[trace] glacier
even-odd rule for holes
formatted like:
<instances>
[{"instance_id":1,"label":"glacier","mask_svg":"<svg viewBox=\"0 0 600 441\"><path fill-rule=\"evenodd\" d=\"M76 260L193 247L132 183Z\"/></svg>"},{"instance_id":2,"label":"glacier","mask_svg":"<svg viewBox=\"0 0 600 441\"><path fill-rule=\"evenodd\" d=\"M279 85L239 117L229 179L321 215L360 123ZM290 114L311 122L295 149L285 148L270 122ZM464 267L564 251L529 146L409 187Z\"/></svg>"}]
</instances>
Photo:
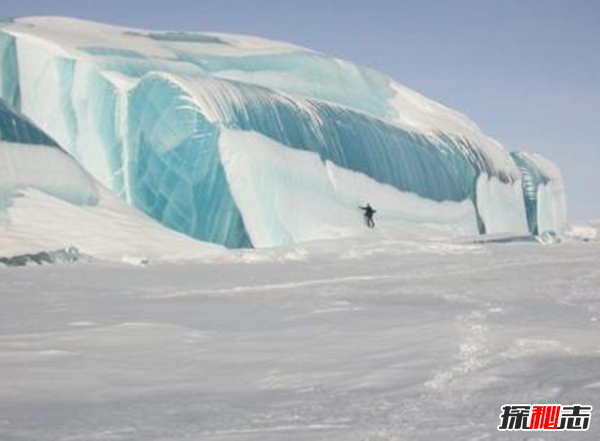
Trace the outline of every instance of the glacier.
<instances>
[{"instance_id":1,"label":"glacier","mask_svg":"<svg viewBox=\"0 0 600 441\"><path fill-rule=\"evenodd\" d=\"M546 159L526 160L519 152L511 154L463 115L417 94L376 71L297 46L253 37L213 33L144 31L57 17L26 17L0 23L0 96L45 131L92 175L115 194L168 227L198 239L236 248L272 246L355 234L361 227L357 205L370 201L378 207L378 221L383 225L429 224L466 233L538 234L548 230L560 233L567 223L564 187L559 170Z\"/></svg>"}]
</instances>

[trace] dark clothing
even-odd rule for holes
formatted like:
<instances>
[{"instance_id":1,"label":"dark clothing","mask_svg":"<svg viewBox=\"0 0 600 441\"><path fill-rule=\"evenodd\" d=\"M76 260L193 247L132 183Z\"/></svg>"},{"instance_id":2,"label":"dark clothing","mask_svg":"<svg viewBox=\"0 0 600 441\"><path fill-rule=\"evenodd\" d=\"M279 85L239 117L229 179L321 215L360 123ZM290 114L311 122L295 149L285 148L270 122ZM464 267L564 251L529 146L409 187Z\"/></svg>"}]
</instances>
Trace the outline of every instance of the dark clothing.
<instances>
[{"instance_id":1,"label":"dark clothing","mask_svg":"<svg viewBox=\"0 0 600 441\"><path fill-rule=\"evenodd\" d=\"M374 225L373 217L376 212L370 205L371 204L368 204L364 207L359 207L360 209L364 211L364 215L365 221L368 227L370 228L374 228L375 224Z\"/></svg>"}]
</instances>

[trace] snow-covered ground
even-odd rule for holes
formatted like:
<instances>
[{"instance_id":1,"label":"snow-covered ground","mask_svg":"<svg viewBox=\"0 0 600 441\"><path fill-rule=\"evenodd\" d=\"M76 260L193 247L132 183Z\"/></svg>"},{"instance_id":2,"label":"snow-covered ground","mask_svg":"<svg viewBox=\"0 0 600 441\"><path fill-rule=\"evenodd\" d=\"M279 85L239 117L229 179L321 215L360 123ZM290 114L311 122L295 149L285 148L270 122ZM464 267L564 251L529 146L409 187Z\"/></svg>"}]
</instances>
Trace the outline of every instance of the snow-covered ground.
<instances>
[{"instance_id":1,"label":"snow-covered ground","mask_svg":"<svg viewBox=\"0 0 600 441\"><path fill-rule=\"evenodd\" d=\"M599 415L593 415L588 433L498 433L500 406L506 403L583 403L600 409L600 241L570 241L548 246L533 242L476 244L455 240L414 240L389 231L376 231L368 236L258 251L238 251L221 260L136 266L100 261L18 268L0 268L0 437L1 441L184 440L498 440L597 440L600 434Z\"/></svg>"},{"instance_id":2,"label":"snow-covered ground","mask_svg":"<svg viewBox=\"0 0 600 441\"><path fill-rule=\"evenodd\" d=\"M198 241L166 228L130 206L104 188L98 187L99 198L97 205L87 206L77 205L35 189L20 190L6 211L0 210L0 257L4 257L74 247L85 254L113 261L122 261L140 259L179 260L220 255L224 253L224 249L217 245Z\"/></svg>"}]
</instances>

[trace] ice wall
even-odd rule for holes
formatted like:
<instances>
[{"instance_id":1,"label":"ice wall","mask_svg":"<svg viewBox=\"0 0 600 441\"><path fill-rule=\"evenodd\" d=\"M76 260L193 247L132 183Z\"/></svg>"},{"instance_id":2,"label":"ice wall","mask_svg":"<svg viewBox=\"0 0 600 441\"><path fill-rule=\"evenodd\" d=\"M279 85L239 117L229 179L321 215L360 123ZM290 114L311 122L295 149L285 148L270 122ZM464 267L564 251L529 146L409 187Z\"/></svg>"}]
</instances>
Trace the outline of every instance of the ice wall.
<instances>
[{"instance_id":1,"label":"ice wall","mask_svg":"<svg viewBox=\"0 0 600 441\"><path fill-rule=\"evenodd\" d=\"M504 183L495 177L484 174L480 174L477 180L476 187L476 200L477 209L480 222L480 230L482 233L495 234L504 233L525 235L528 234L528 228L521 181L520 179L511 183Z\"/></svg>"},{"instance_id":2,"label":"ice wall","mask_svg":"<svg viewBox=\"0 0 600 441\"><path fill-rule=\"evenodd\" d=\"M129 174L134 201L148 213L162 212L157 217L178 230L191 233L190 221L200 219L199 225L204 225L208 216L228 219L221 227L242 228L219 162L217 144L219 133L226 128L258 133L283 147L312 152L321 161L361 174L406 193L437 202L449 201L456 202L470 201L476 208L482 196L476 193L475 183L480 175L497 183L487 195L502 200L481 202L486 211L482 223L489 222L486 232L523 231L523 201L520 192L520 176L516 167L506 167L466 140L456 140L449 137L427 137L346 107L307 98L290 97L267 88L203 76L195 77L156 74L147 76L132 89L129 102L128 144L131 148ZM498 222L493 209L516 209L514 214L503 214L505 222ZM253 173L272 175L266 162L261 168L254 168ZM246 155L242 144L238 154ZM190 208L190 214L177 216ZM163 209L174 211L165 215ZM440 211L440 223L445 218Z\"/></svg>"},{"instance_id":3,"label":"ice wall","mask_svg":"<svg viewBox=\"0 0 600 441\"><path fill-rule=\"evenodd\" d=\"M415 205L413 222L432 221L438 207L438 222L464 226L464 220L448 220L447 206L472 207L468 230L475 223L481 233L523 233L528 231L520 171L512 157L465 116L417 94L378 72L289 44L236 35L143 31L53 17L36 17L0 24L0 92L68 150L84 167L112 191L171 228L197 238L236 247L303 240L313 234L286 224L286 233L253 234L234 182L236 177L224 166L220 138L230 130L256 134L226 154L247 157L249 140L300 152L308 152L329 170L339 170L371 189L367 181L432 204ZM253 174L268 176L271 189L289 186L289 179L275 180L266 162L246 161ZM357 184L345 181L350 198L364 193ZM297 188L305 187L305 172L287 173L298 177ZM245 194L244 199L269 199L269 194ZM387 214L407 212L404 208L386 205ZM247 175L250 171L237 166L235 174ZM322 166L311 175L319 180ZM316 206L322 196L312 194ZM555 198L554 192L541 198ZM304 204L307 213L314 209Z\"/></svg>"},{"instance_id":4,"label":"ice wall","mask_svg":"<svg viewBox=\"0 0 600 441\"><path fill-rule=\"evenodd\" d=\"M84 254L105 259L135 261L200 258L221 254L219 247L199 242L164 227L128 205L100 185L68 154L29 120L0 99L0 256L5 257L33 253L44 253L51 250L76 248Z\"/></svg>"},{"instance_id":5,"label":"ice wall","mask_svg":"<svg viewBox=\"0 0 600 441\"><path fill-rule=\"evenodd\" d=\"M118 194L123 194L125 190L122 181L122 157L123 151L121 143L119 104L123 93L90 64L65 55L61 48L33 38L20 37L16 39L19 100L20 110L35 122L38 127L50 135L100 181ZM12 73L8 73L3 77L11 77Z\"/></svg>"},{"instance_id":6,"label":"ice wall","mask_svg":"<svg viewBox=\"0 0 600 441\"><path fill-rule=\"evenodd\" d=\"M460 202L436 202L376 181L364 174L340 167L328 160L323 161L316 153L287 147L263 135L254 132L234 130L223 130L219 139L219 151L233 197L240 212L252 243L256 246L263 247L321 239L348 236L364 230L364 224L359 206L364 206L367 200L378 209L377 224L382 226L406 223L429 224L446 227L465 233L476 234L475 208L469 198Z\"/></svg>"},{"instance_id":7,"label":"ice wall","mask_svg":"<svg viewBox=\"0 0 600 441\"><path fill-rule=\"evenodd\" d=\"M98 189L90 176L49 137L40 130L31 122L0 100L0 211L5 211L12 204L13 200L21 189L32 188L75 204L82 205L95 205L98 201Z\"/></svg>"},{"instance_id":8,"label":"ice wall","mask_svg":"<svg viewBox=\"0 0 600 441\"><path fill-rule=\"evenodd\" d=\"M529 231L533 234L541 234L548 230L559 233L565 229L566 223L566 196L562 176L558 167L546 158L539 154L520 152L513 152L512 155L523 176L523 196L526 208Z\"/></svg>"},{"instance_id":9,"label":"ice wall","mask_svg":"<svg viewBox=\"0 0 600 441\"><path fill-rule=\"evenodd\" d=\"M14 37L6 33L0 32L0 66L1 70L0 77L0 96L11 106L18 109L20 105L19 71L18 68L16 42Z\"/></svg>"},{"instance_id":10,"label":"ice wall","mask_svg":"<svg viewBox=\"0 0 600 441\"><path fill-rule=\"evenodd\" d=\"M198 238L223 244L230 247L243 247L251 245L238 210L231 196L217 147L219 127L207 119L200 111L189 95L182 92L180 87L161 78L151 78L141 82L130 94L128 113L127 143L129 147L127 170L127 184L131 200L136 206L173 229Z\"/></svg>"}]
</instances>

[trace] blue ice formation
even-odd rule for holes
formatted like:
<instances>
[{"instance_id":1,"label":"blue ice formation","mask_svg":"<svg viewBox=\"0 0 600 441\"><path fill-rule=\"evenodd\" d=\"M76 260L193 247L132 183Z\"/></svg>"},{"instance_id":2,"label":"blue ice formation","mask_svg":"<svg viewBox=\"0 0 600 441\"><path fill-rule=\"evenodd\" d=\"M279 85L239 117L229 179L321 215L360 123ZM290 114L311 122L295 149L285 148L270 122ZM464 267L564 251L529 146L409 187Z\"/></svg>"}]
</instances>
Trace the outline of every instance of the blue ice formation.
<instances>
[{"instance_id":1,"label":"blue ice formation","mask_svg":"<svg viewBox=\"0 0 600 441\"><path fill-rule=\"evenodd\" d=\"M82 169L80 165L58 146L56 142L37 127L30 120L13 109L0 98L0 222L6 209L10 207L19 190L32 188L69 202L79 205L95 205L98 201L98 189L92 177Z\"/></svg>"},{"instance_id":2,"label":"blue ice formation","mask_svg":"<svg viewBox=\"0 0 600 441\"><path fill-rule=\"evenodd\" d=\"M285 43L235 35L176 32L147 32L61 18L37 17L0 23L0 96L39 125L108 188L165 225L196 238L232 247L265 246L350 234L362 227L355 209L366 197L387 207L378 214L382 224L413 222L443 225L469 232L494 233L539 233L539 222L533 221L536 201L528 191L529 170L463 115L431 101L375 71ZM565 215L562 211L543 227L563 229ZM327 211L318 224L310 222L310 213ZM545 192L541 199L565 197L553 189ZM564 209L564 204L554 200L551 211ZM284 213L291 208L296 214L296 221ZM294 167L296 160L307 167Z\"/></svg>"},{"instance_id":3,"label":"blue ice formation","mask_svg":"<svg viewBox=\"0 0 600 441\"><path fill-rule=\"evenodd\" d=\"M0 98L0 141L11 142L9 143L31 144L52 147L58 147L57 143L51 138L34 125L35 124L12 108Z\"/></svg>"},{"instance_id":4,"label":"blue ice formation","mask_svg":"<svg viewBox=\"0 0 600 441\"><path fill-rule=\"evenodd\" d=\"M76 205L97 205L99 198L98 188L92 177L51 138L41 130L31 121L0 99L0 220L2 220L3 212L11 206L15 197L19 195L20 190L27 189L34 189Z\"/></svg>"},{"instance_id":5,"label":"blue ice formation","mask_svg":"<svg viewBox=\"0 0 600 441\"><path fill-rule=\"evenodd\" d=\"M522 174L523 195L527 216L528 226L531 233L537 235L549 231L560 231L565 222L566 202L564 188L560 172L550 161L541 155L522 152L513 152L512 155Z\"/></svg>"}]
</instances>

